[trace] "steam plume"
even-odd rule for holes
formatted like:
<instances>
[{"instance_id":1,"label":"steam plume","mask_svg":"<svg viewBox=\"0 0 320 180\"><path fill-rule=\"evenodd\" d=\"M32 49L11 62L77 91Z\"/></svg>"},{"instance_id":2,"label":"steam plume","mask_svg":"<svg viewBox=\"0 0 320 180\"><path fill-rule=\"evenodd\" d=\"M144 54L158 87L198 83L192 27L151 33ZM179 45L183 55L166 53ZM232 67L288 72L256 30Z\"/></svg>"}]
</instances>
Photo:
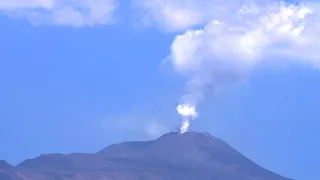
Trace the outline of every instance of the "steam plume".
<instances>
[{"instance_id":1,"label":"steam plume","mask_svg":"<svg viewBox=\"0 0 320 180\"><path fill-rule=\"evenodd\" d=\"M177 106L177 112L182 116L183 120L182 124L180 128L180 133L186 133L190 125L190 121L197 117L197 113L195 107L191 105L186 104L182 104Z\"/></svg>"},{"instance_id":2,"label":"steam plume","mask_svg":"<svg viewBox=\"0 0 320 180\"><path fill-rule=\"evenodd\" d=\"M202 29L192 30L188 30L184 33L176 36L171 46L171 50L170 59L176 71L189 79L186 85L186 89L187 93L182 96L181 101L187 103L181 103L177 108L178 113L182 116L183 120L181 128L182 133L187 131L191 120L197 117L196 108L197 104L203 99L205 91L209 85L214 87L237 83L240 80L244 79L256 65L263 61L278 60L287 60L297 62L310 63L319 67L320 53L316 52L320 49L319 21L319 4L290 4L282 2L277 3L260 5L255 3L250 3L239 6L237 11L228 11L222 12L218 15L211 15L211 20L204 25Z\"/></svg>"}]
</instances>

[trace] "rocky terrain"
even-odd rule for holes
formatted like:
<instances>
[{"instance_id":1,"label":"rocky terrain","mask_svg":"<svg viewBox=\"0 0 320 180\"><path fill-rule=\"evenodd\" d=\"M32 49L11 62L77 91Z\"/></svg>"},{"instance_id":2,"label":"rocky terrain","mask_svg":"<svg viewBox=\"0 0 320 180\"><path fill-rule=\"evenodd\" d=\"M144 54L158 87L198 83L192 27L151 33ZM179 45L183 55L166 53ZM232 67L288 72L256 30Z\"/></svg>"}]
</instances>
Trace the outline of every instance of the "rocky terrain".
<instances>
[{"instance_id":1,"label":"rocky terrain","mask_svg":"<svg viewBox=\"0 0 320 180\"><path fill-rule=\"evenodd\" d=\"M147 141L125 142L111 145L96 153L52 154L43 154L33 159L26 160L16 166L12 166L4 161L0 161L0 180L290 180L261 167L238 152L223 141L210 135L205 133L189 132L182 134L174 132L166 134L155 140Z\"/></svg>"}]
</instances>

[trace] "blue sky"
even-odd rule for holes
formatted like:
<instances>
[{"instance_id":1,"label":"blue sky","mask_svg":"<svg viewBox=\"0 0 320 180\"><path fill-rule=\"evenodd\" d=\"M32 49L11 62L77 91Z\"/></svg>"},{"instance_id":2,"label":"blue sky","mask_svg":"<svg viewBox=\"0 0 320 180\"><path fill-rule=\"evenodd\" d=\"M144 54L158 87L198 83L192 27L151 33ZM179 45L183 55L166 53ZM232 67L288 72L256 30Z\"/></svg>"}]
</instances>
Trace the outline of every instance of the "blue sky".
<instances>
[{"instance_id":1,"label":"blue sky","mask_svg":"<svg viewBox=\"0 0 320 180\"><path fill-rule=\"evenodd\" d=\"M105 4L101 6L85 1L81 4L64 5L63 1L25 1L30 3L20 4L24 1L15 0L12 4L0 3L0 8L3 12L0 18L1 36L0 93L0 143L0 157L15 165L27 158L32 158L42 153L57 152L95 152L112 143L130 140L152 139L165 132L176 129L182 121L175 109L180 100L190 93L187 100L196 101L199 117L191 123L191 130L205 131L222 138L245 155L264 167L283 175L303 180L316 180L320 178L317 167L320 160L319 125L319 113L318 109L320 84L319 57L317 53L319 37L314 29L316 18L311 19L290 16L294 27L287 28L286 9L298 15L304 10L302 6L288 7L277 5L275 19L281 19L272 31L265 30L256 37L255 30L276 22L269 19L257 24L255 20L268 14L261 4L249 8L244 17L256 23L252 26L243 26L233 18L235 10L240 8L238 0L222 5L232 10L227 12L217 8L213 11L208 7L215 7L214 0L205 0L201 5L192 0L185 0L175 3L166 0L159 4L157 0L143 1L120 1L104 0ZM233 33L230 28L245 28L240 34ZM300 32L297 22L304 22L304 31ZM317 17L317 9L313 9L311 18ZM79 8L87 8L91 13L85 14ZM202 30L199 36L194 29ZM203 98L192 96L199 93ZM226 26L217 26L225 21ZM211 42L218 42L213 47ZM212 12L220 12L218 16Z\"/></svg>"}]
</instances>

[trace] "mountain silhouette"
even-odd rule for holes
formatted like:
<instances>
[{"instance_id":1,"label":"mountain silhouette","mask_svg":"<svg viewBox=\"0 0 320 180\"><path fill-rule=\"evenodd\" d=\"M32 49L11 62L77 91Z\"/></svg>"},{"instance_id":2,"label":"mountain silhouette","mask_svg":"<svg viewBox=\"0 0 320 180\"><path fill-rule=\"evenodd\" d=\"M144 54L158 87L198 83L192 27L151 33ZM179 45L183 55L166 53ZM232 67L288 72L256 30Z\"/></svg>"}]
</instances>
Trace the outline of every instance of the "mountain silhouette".
<instances>
[{"instance_id":1,"label":"mountain silhouette","mask_svg":"<svg viewBox=\"0 0 320 180\"><path fill-rule=\"evenodd\" d=\"M0 160L0 171L2 169L3 170L12 168L14 167L5 161L4 160Z\"/></svg>"},{"instance_id":2,"label":"mountain silhouette","mask_svg":"<svg viewBox=\"0 0 320 180\"><path fill-rule=\"evenodd\" d=\"M247 158L236 150L220 139L214 137L207 133L188 132L183 134L173 132L164 135L155 140L145 141L125 142L111 145L96 153L50 154L43 154L33 159L26 160L14 167L3 161L0 161L0 180L102 180L199 180L197 179L206 180L291 180L261 167Z\"/></svg>"}]
</instances>

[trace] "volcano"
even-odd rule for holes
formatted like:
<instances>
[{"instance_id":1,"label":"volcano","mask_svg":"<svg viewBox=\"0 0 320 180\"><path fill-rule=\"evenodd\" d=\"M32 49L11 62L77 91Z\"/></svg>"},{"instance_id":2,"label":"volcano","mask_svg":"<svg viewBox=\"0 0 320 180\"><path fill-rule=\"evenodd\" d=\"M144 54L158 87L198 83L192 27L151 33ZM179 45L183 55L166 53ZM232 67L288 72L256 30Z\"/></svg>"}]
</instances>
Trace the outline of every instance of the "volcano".
<instances>
[{"instance_id":1,"label":"volcano","mask_svg":"<svg viewBox=\"0 0 320 180\"><path fill-rule=\"evenodd\" d=\"M183 134L173 132L164 135L155 140L143 141L125 142L111 145L96 153L48 154L43 154L33 159L26 160L16 166L12 166L3 162L3 169L0 162L0 180L103 180L200 180L292 180L261 167L237 151L222 140L207 133L188 132Z\"/></svg>"}]
</instances>

